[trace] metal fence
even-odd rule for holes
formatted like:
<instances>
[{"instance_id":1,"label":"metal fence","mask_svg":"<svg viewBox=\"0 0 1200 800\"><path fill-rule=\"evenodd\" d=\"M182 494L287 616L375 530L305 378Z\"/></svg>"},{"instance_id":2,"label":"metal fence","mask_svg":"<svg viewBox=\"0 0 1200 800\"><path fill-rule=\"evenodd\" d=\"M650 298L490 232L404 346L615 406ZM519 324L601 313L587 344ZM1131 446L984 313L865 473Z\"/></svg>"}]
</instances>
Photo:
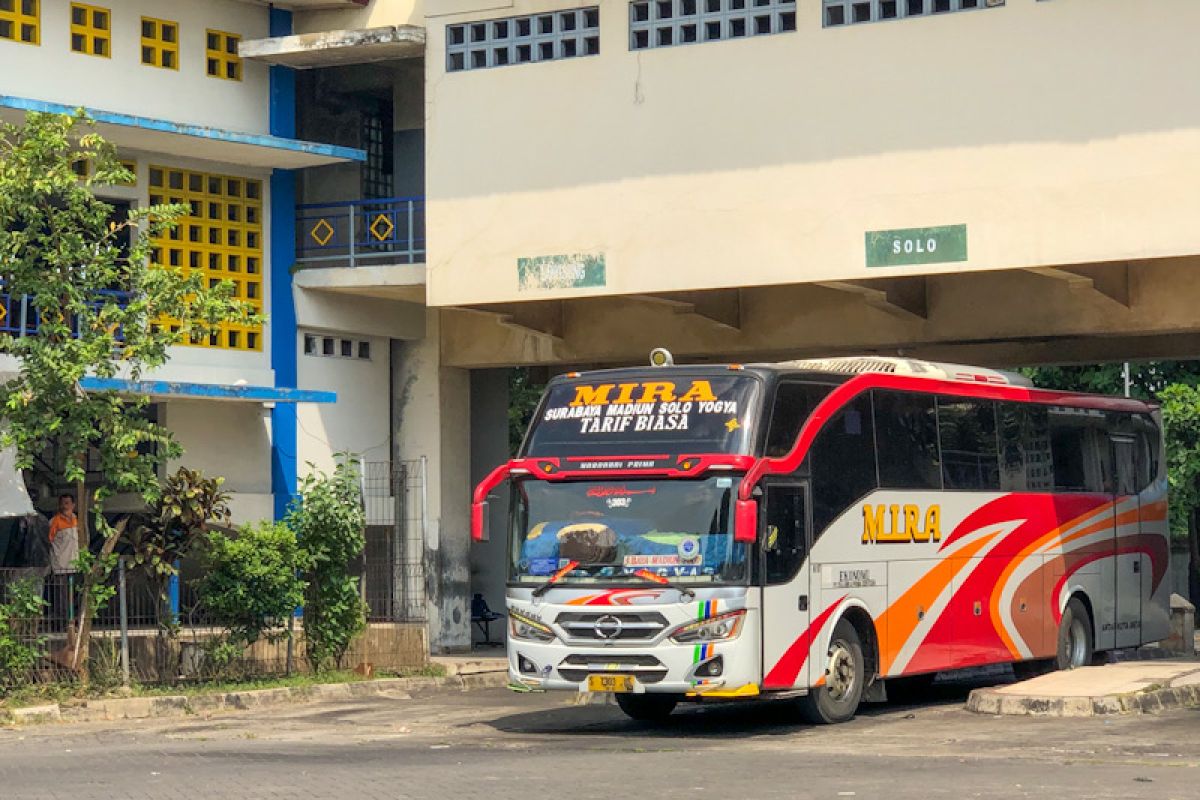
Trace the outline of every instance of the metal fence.
<instances>
[{"instance_id":1,"label":"metal fence","mask_svg":"<svg viewBox=\"0 0 1200 800\"><path fill-rule=\"evenodd\" d=\"M318 204L305 204L297 207L296 228L297 263L308 266L359 266L375 264L415 264L425 262L425 199L421 197L401 197L384 199L370 199Z\"/></svg>"},{"instance_id":2,"label":"metal fence","mask_svg":"<svg viewBox=\"0 0 1200 800\"><path fill-rule=\"evenodd\" d=\"M366 544L362 566L362 586L371 621L404 622L422 622L426 617L424 559L424 544L426 526L426 458L416 460L389 462L365 462L360 464L362 487L367 521Z\"/></svg>"},{"instance_id":3,"label":"metal fence","mask_svg":"<svg viewBox=\"0 0 1200 800\"><path fill-rule=\"evenodd\" d=\"M0 333L5 333L15 337L31 336L37 333L41 323L38 310L34 307L33 300L29 295L14 295L0 290ZM114 303L124 309L133 298L133 293L115 290L100 290L97 299L89 304L94 311L99 312L106 304ZM74 335L78 334L79 319L73 318L69 323ZM123 340L122 331L116 330L116 339Z\"/></svg>"}]
</instances>

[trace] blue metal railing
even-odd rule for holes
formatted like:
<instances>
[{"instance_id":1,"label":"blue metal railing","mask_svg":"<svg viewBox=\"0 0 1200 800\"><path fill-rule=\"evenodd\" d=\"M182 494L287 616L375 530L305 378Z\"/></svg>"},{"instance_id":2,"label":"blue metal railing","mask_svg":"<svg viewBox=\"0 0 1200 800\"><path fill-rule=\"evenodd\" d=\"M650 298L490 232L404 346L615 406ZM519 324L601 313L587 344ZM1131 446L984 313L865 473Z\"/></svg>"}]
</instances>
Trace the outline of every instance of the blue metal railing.
<instances>
[{"instance_id":1,"label":"blue metal railing","mask_svg":"<svg viewBox=\"0 0 1200 800\"><path fill-rule=\"evenodd\" d=\"M40 327L39 313L32 300L28 295L14 295L0 290L0 334L8 334L15 337L31 336L37 333ZM103 290L98 293L106 298L114 298L122 306L126 305L132 297L132 293L118 290ZM74 335L78 335L79 319L72 319L71 328ZM96 311L109 300L101 299L91 304ZM115 334L118 340L122 339L122 333L119 329Z\"/></svg>"},{"instance_id":2,"label":"blue metal railing","mask_svg":"<svg viewBox=\"0 0 1200 800\"><path fill-rule=\"evenodd\" d=\"M297 206L296 229L297 261L306 266L352 266L423 263L425 259L425 200L422 196L382 199L368 199L333 203L307 204Z\"/></svg>"}]
</instances>

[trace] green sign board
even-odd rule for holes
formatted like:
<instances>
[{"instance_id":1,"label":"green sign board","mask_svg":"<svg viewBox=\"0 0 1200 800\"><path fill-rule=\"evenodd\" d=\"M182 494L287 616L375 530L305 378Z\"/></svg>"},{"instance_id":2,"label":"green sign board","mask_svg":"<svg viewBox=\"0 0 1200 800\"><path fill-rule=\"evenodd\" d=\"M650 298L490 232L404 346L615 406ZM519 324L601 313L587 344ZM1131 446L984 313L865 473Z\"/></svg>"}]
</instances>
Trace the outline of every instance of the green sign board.
<instances>
[{"instance_id":1,"label":"green sign board","mask_svg":"<svg viewBox=\"0 0 1200 800\"><path fill-rule=\"evenodd\" d=\"M967 261L967 225L951 225L934 227L866 232L866 266L870 268L958 262Z\"/></svg>"},{"instance_id":2,"label":"green sign board","mask_svg":"<svg viewBox=\"0 0 1200 800\"><path fill-rule=\"evenodd\" d=\"M528 258L519 258L517 263L518 279L518 290L523 291L541 289L565 289L599 287L606 286L606 267L604 254L573 254L566 255L543 256Z\"/></svg>"}]
</instances>

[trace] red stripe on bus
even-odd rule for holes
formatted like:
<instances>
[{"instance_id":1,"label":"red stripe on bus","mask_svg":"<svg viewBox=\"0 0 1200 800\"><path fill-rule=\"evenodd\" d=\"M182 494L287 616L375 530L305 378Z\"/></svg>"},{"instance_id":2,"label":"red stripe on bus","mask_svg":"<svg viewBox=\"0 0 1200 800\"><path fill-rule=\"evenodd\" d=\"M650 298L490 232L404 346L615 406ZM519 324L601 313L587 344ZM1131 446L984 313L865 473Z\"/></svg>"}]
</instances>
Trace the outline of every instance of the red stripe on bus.
<instances>
[{"instance_id":1,"label":"red stripe on bus","mask_svg":"<svg viewBox=\"0 0 1200 800\"><path fill-rule=\"evenodd\" d=\"M847 596L844 595L818 616L784 653L765 677L763 683L764 688L789 688L794 686L797 677L808 657L812 642L832 614Z\"/></svg>"}]
</instances>

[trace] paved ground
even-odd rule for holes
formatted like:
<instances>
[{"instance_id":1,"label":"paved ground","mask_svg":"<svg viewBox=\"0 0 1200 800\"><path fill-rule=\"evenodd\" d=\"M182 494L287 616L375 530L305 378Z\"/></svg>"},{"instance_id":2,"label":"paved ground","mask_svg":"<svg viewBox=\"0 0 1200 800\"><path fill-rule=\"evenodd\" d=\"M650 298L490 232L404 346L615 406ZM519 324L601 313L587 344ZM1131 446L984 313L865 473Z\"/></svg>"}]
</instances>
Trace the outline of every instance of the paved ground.
<instances>
[{"instance_id":1,"label":"paved ground","mask_svg":"<svg viewBox=\"0 0 1200 800\"><path fill-rule=\"evenodd\" d=\"M1136 692L1155 687L1189 685L1200 680L1200 663L1193 659L1125 662L1049 673L1020 683L1004 686L996 689L1000 694L1050 697L1071 697L1098 696Z\"/></svg>"},{"instance_id":2,"label":"paved ground","mask_svg":"<svg viewBox=\"0 0 1200 800\"><path fill-rule=\"evenodd\" d=\"M290 708L201 719L40 726L0 731L0 799L19 800L30 798L288 798L487 798L564 798L568 800L695 797L760 798L1125 798L1197 798L1200 788L1200 711L1179 711L1157 716L1073 720L975 716L961 709L969 686L940 687L919 706L872 706L852 724L818 728L797 723L788 704L753 704L684 710L659 730L628 721L612 706L573 706L566 695L516 695L500 690Z\"/></svg>"}]
</instances>

